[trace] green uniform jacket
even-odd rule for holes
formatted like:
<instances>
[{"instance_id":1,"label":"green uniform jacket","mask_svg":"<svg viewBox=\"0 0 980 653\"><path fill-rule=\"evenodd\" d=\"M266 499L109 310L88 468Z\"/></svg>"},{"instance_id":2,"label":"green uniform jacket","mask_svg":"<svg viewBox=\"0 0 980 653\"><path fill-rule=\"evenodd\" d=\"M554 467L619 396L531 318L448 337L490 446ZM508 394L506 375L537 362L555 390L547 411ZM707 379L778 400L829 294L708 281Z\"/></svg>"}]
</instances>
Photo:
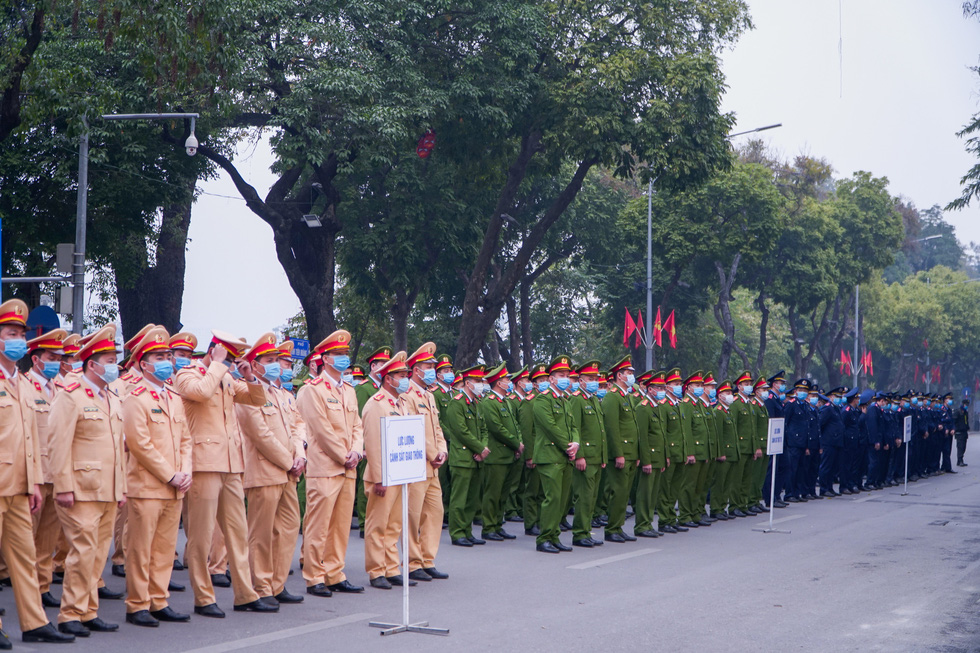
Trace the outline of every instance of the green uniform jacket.
<instances>
[{"instance_id":1,"label":"green uniform jacket","mask_svg":"<svg viewBox=\"0 0 980 653\"><path fill-rule=\"evenodd\" d=\"M447 408L455 393L453 392L451 388L447 390L440 384L436 384L436 388L433 392L435 399L440 419L444 419L445 409Z\"/></svg>"},{"instance_id":2,"label":"green uniform jacket","mask_svg":"<svg viewBox=\"0 0 980 653\"><path fill-rule=\"evenodd\" d=\"M573 394L568 401L568 408L571 419L573 431L578 438L580 445L576 458L584 458L587 464L600 464L606 462L606 452L607 446L605 425L600 401L596 395L587 396L580 390Z\"/></svg>"},{"instance_id":3,"label":"green uniform jacket","mask_svg":"<svg viewBox=\"0 0 980 653\"><path fill-rule=\"evenodd\" d=\"M753 399L751 404L756 416L755 443L755 448L761 449L764 454L767 451L768 445L769 412L765 405L757 399Z\"/></svg>"},{"instance_id":4,"label":"green uniform jacket","mask_svg":"<svg viewBox=\"0 0 980 653\"><path fill-rule=\"evenodd\" d=\"M446 408L446 419L440 423L449 441L449 465L467 468L475 468L479 465L472 457L481 453L487 445L487 438L481 415L476 401L472 400L463 393L458 393Z\"/></svg>"},{"instance_id":5,"label":"green uniform jacket","mask_svg":"<svg viewBox=\"0 0 980 653\"><path fill-rule=\"evenodd\" d=\"M624 394L619 387L614 385L602 400L601 405L606 428L608 461L613 462L615 458L622 457L626 459L626 464L634 464L639 458L638 435L635 413L636 397L631 394Z\"/></svg>"},{"instance_id":6,"label":"green uniform jacket","mask_svg":"<svg viewBox=\"0 0 980 653\"><path fill-rule=\"evenodd\" d=\"M364 406L371 397L379 391L380 387L372 377L368 376L363 383L355 387L355 395L357 400L359 413L363 413Z\"/></svg>"},{"instance_id":7,"label":"green uniform jacket","mask_svg":"<svg viewBox=\"0 0 980 653\"><path fill-rule=\"evenodd\" d=\"M754 434L756 427L756 415L752 412L751 404L742 400L742 394L737 394L735 400L728 409L735 422L735 428L738 444L738 451L740 455L752 455L755 450Z\"/></svg>"},{"instance_id":8,"label":"green uniform jacket","mask_svg":"<svg viewBox=\"0 0 980 653\"><path fill-rule=\"evenodd\" d=\"M661 406L653 404L650 399L644 397L636 407L636 418L639 437L639 458L641 466L651 465L656 469L662 469L666 467L666 451L664 421L663 415L665 411L661 411Z\"/></svg>"},{"instance_id":9,"label":"green uniform jacket","mask_svg":"<svg viewBox=\"0 0 980 653\"><path fill-rule=\"evenodd\" d=\"M709 408L699 398L689 395L684 398L684 403L691 406L692 419L691 423L692 433L693 454L697 461L703 461L708 459L709 455L709 448L710 432L713 427L709 414Z\"/></svg>"},{"instance_id":10,"label":"green uniform jacket","mask_svg":"<svg viewBox=\"0 0 980 653\"><path fill-rule=\"evenodd\" d=\"M696 418L703 422L703 418L696 414L697 409L694 404L683 400L679 400L677 406L681 419L681 431L683 455L685 459L689 456L693 456L697 459L695 449L693 427L694 422ZM702 433L701 437L704 437Z\"/></svg>"},{"instance_id":11,"label":"green uniform jacket","mask_svg":"<svg viewBox=\"0 0 980 653\"><path fill-rule=\"evenodd\" d=\"M566 451L570 442L574 441L574 434L566 403L553 389L538 395L531 401L533 414L534 432L534 456L533 460L535 464L543 464L569 462Z\"/></svg>"},{"instance_id":12,"label":"green uniform jacket","mask_svg":"<svg viewBox=\"0 0 980 653\"><path fill-rule=\"evenodd\" d=\"M740 458L738 447L738 437L737 437L735 420L727 406L723 406L720 401L715 410L716 414L715 420L719 427L719 450L716 457L726 456L726 462L737 462Z\"/></svg>"},{"instance_id":13,"label":"green uniform jacket","mask_svg":"<svg viewBox=\"0 0 980 653\"><path fill-rule=\"evenodd\" d=\"M704 398L701 399L705 407L705 413L709 423L708 444L708 455L709 459L714 459L724 454L720 454L721 426L719 422L719 415L715 407Z\"/></svg>"},{"instance_id":14,"label":"green uniform jacket","mask_svg":"<svg viewBox=\"0 0 980 653\"><path fill-rule=\"evenodd\" d=\"M665 398L659 405L665 440L666 455L672 464L682 464L685 457L683 426L684 422L680 410L680 405Z\"/></svg>"},{"instance_id":15,"label":"green uniform jacket","mask_svg":"<svg viewBox=\"0 0 980 653\"><path fill-rule=\"evenodd\" d=\"M520 449L521 441L517 418L510 400L502 398L492 391L479 401L479 409L488 438L489 455L483 462L487 464L509 464L514 462L516 452Z\"/></svg>"},{"instance_id":16,"label":"green uniform jacket","mask_svg":"<svg viewBox=\"0 0 980 653\"><path fill-rule=\"evenodd\" d=\"M537 393L527 393L520 401L518 408L518 422L522 439L525 446L524 457L525 461L533 459L535 429L534 428L533 400Z\"/></svg>"}]
</instances>

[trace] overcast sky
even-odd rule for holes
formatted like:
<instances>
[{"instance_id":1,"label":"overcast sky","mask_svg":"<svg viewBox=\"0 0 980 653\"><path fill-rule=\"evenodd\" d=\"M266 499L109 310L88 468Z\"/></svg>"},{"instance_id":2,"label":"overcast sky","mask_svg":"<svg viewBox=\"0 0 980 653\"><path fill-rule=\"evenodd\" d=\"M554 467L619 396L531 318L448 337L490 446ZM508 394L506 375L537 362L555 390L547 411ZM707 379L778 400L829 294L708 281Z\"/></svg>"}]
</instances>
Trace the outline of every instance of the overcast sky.
<instances>
[{"instance_id":1,"label":"overcast sky","mask_svg":"<svg viewBox=\"0 0 980 653\"><path fill-rule=\"evenodd\" d=\"M949 202L960 194L959 179L975 162L955 135L980 108L980 76L968 69L980 63L980 21L964 19L959 0L809 0L749 0L754 26L723 59L729 89L723 107L738 116L737 132L780 122L783 127L760 134L786 159L801 153L828 159L840 177L862 169L889 178L891 194L905 196L922 209ZM247 209L226 174L202 185L191 223L182 318L186 328L204 338L212 327L230 331L252 340L299 312L300 307L275 256L271 229ZM261 145L242 149L237 159L240 172L264 196L273 181L268 148ZM980 202L968 210L947 214L961 242L980 241Z\"/></svg>"}]
</instances>

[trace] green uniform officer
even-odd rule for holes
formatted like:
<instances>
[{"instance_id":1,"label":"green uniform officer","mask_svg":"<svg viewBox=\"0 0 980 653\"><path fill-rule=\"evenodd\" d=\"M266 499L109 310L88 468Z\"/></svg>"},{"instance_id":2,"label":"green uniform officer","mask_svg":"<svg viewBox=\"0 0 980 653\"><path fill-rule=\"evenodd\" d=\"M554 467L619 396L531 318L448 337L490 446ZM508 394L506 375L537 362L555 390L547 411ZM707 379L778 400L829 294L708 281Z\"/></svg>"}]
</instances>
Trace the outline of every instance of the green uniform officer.
<instances>
[{"instance_id":1,"label":"green uniform officer","mask_svg":"<svg viewBox=\"0 0 980 653\"><path fill-rule=\"evenodd\" d=\"M381 386L381 381L376 375L376 371L385 365L391 359L392 347L379 347L367 357L370 373L364 381L355 387L355 394L358 404L358 411L362 414L367 401L378 392ZM355 505L360 531L360 537L364 539L364 529L367 499L363 485L363 477L367 462L366 458L362 458L357 466L357 473L355 489Z\"/></svg>"},{"instance_id":2,"label":"green uniform officer","mask_svg":"<svg viewBox=\"0 0 980 653\"><path fill-rule=\"evenodd\" d=\"M481 474L482 463L490 453L485 429L478 406L479 397L483 394L484 378L484 366L478 365L459 372L462 380L461 390L449 403L446 409L445 420L441 424L449 442L449 463L452 469L452 486L449 507L449 532L452 544L458 546L471 547L475 544L485 544L485 540L473 536L472 525L477 512L480 508Z\"/></svg>"},{"instance_id":3,"label":"green uniform officer","mask_svg":"<svg viewBox=\"0 0 980 653\"><path fill-rule=\"evenodd\" d=\"M713 518L721 520L735 519L726 512L729 502L729 475L739 461L738 442L734 417L729 410L735 398L731 384L725 380L717 389L718 400L715 409L717 413L715 418L718 436L718 445L713 463L713 471L710 489L710 513Z\"/></svg>"},{"instance_id":4,"label":"green uniform officer","mask_svg":"<svg viewBox=\"0 0 980 653\"><path fill-rule=\"evenodd\" d=\"M482 509L483 532L481 537L486 540L497 541L517 538L503 530L504 513L503 509L504 489L515 463L519 466L524 447L521 438L516 414L511 401L507 397L514 388L505 366L502 364L486 374L485 382L491 390L480 401L479 408L487 435L487 445L491 453L484 459Z\"/></svg>"},{"instance_id":5,"label":"green uniform officer","mask_svg":"<svg viewBox=\"0 0 980 653\"><path fill-rule=\"evenodd\" d=\"M654 538L662 535L659 530L654 529L653 524L654 515L658 500L663 470L667 466L663 416L660 406L655 397L658 390L665 390L665 381L663 372L649 372L645 395L636 408L636 417L639 441L640 464L636 494L634 536L639 537Z\"/></svg>"},{"instance_id":6,"label":"green uniform officer","mask_svg":"<svg viewBox=\"0 0 980 653\"><path fill-rule=\"evenodd\" d=\"M734 420L739 459L729 473L729 513L737 517L744 517L750 515L744 509L748 504L748 498L743 491L743 480L746 474L751 475L751 464L755 454L754 432L756 425L756 417L751 408L753 381L751 374L745 371L736 379L735 398L729 409Z\"/></svg>"},{"instance_id":7,"label":"green uniform officer","mask_svg":"<svg viewBox=\"0 0 980 653\"><path fill-rule=\"evenodd\" d=\"M436 365L437 381L432 390L441 424L445 417L445 410L452 398L456 393L452 387L455 380L452 358L447 354L439 354L436 358ZM451 476L449 464L443 464L438 471L443 494L444 514L448 524L448 509L451 490ZM444 432L448 445L449 434Z\"/></svg>"},{"instance_id":8,"label":"green uniform officer","mask_svg":"<svg viewBox=\"0 0 980 653\"><path fill-rule=\"evenodd\" d=\"M685 475L682 467L695 463L690 415L686 413L681 402L683 395L683 381L679 368L673 368L665 374L666 390L660 406L663 417L667 456L669 463L663 475L658 509L659 517L659 530L669 533L684 532L690 530L679 522L675 506L684 490Z\"/></svg>"},{"instance_id":9,"label":"green uniform officer","mask_svg":"<svg viewBox=\"0 0 980 653\"><path fill-rule=\"evenodd\" d=\"M689 455L680 471L680 487L678 491L679 519L681 525L690 529L702 526L710 526L710 522L701 522L700 517L704 511L704 506L697 506L697 486L700 478L705 469L705 463L708 457L708 439L709 421L706 415L707 409L700 399L703 394L703 378L700 370L690 375L684 382L684 396L680 404L681 414L685 421L690 424L691 434L688 450L694 457Z\"/></svg>"},{"instance_id":10,"label":"green uniform officer","mask_svg":"<svg viewBox=\"0 0 980 653\"><path fill-rule=\"evenodd\" d=\"M608 522L605 528L605 541L621 543L637 539L623 531L628 501L633 479L639 459L637 425L634 411L636 402L632 390L635 380L631 357L627 355L609 369L614 381L602 403L607 439L607 468L606 503Z\"/></svg>"},{"instance_id":11,"label":"green uniform officer","mask_svg":"<svg viewBox=\"0 0 980 653\"><path fill-rule=\"evenodd\" d=\"M567 402L561 398L561 393L569 387L570 358L566 356L557 356L548 367L548 387L543 389L532 401L535 434L534 461L541 484L542 499L540 511L540 533L536 538L537 551L551 553L572 550L560 542L560 524L564 510L564 498L571 481L572 462L579 449L568 412Z\"/></svg>"},{"instance_id":12,"label":"green uniform officer","mask_svg":"<svg viewBox=\"0 0 980 653\"><path fill-rule=\"evenodd\" d=\"M533 457L535 437L533 406L533 401L540 392L539 387L546 391L550 385L548 381L548 364L537 364L530 369L528 378L534 388L530 391L526 391L518 410L518 419L523 441L525 445L524 457L526 478L523 500L525 535L537 537L540 533L540 507L542 499L540 480Z\"/></svg>"},{"instance_id":13,"label":"green uniform officer","mask_svg":"<svg viewBox=\"0 0 980 653\"><path fill-rule=\"evenodd\" d=\"M717 382L710 371L703 375L705 392L700 399L706 408L705 415L709 423L708 436L708 457L704 464L704 470L699 476L699 481L696 491L698 503L704 513L701 517L701 521L712 523L719 520L712 517L710 509L706 509L710 487L714 473L714 465L718 456L720 434L718 433L719 426L717 422L718 413L714 408L717 402Z\"/></svg>"},{"instance_id":14,"label":"green uniform officer","mask_svg":"<svg viewBox=\"0 0 980 653\"><path fill-rule=\"evenodd\" d=\"M572 527L573 545L587 548L602 545L603 541L592 538L591 522L596 503L601 470L606 464L606 434L600 400L597 394L599 390L599 360L592 360L585 363L578 369L580 387L567 401L574 431L578 434L580 446L575 458L572 474L572 498L574 509L574 517Z\"/></svg>"},{"instance_id":15,"label":"green uniform officer","mask_svg":"<svg viewBox=\"0 0 980 653\"><path fill-rule=\"evenodd\" d=\"M764 401L768 393L769 387L767 380L761 376L753 385L753 397L751 401L752 412L755 417L755 427L753 432L754 444L753 460L750 464L752 472L748 487L743 490L748 499L746 509L751 512L756 513L769 512L769 508L761 505L762 498L762 490L765 480L769 459L765 453L767 449L769 414Z\"/></svg>"},{"instance_id":16,"label":"green uniform officer","mask_svg":"<svg viewBox=\"0 0 980 653\"><path fill-rule=\"evenodd\" d=\"M506 521L519 522L523 521L523 498L527 479L526 450L516 462L512 465L503 489L503 508ZM519 418L520 407L526 394L532 390L527 365L515 373L512 380L514 386L512 391L508 396L513 411L518 423L518 434L524 444L523 435L520 429Z\"/></svg>"}]
</instances>

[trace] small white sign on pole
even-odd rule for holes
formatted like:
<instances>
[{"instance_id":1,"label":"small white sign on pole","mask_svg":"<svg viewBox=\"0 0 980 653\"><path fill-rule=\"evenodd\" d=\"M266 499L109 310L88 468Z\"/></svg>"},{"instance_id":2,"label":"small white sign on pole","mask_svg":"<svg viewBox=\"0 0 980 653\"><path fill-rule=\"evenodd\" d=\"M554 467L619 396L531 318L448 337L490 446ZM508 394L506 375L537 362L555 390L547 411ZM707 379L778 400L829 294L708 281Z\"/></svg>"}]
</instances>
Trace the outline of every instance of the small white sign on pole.
<instances>
[{"instance_id":1,"label":"small white sign on pole","mask_svg":"<svg viewBox=\"0 0 980 653\"><path fill-rule=\"evenodd\" d=\"M425 480L426 474L425 427L423 414L409 416L390 416L382 418L382 441L382 475L385 486L396 486Z\"/></svg>"},{"instance_id":2,"label":"small white sign on pole","mask_svg":"<svg viewBox=\"0 0 980 653\"><path fill-rule=\"evenodd\" d=\"M784 441L784 432L785 418L770 418L769 423L767 449L767 455L777 455L783 453Z\"/></svg>"},{"instance_id":3,"label":"small white sign on pole","mask_svg":"<svg viewBox=\"0 0 980 653\"><path fill-rule=\"evenodd\" d=\"M903 441L906 443L910 442L912 438L912 419L911 415L904 417L904 437Z\"/></svg>"}]
</instances>

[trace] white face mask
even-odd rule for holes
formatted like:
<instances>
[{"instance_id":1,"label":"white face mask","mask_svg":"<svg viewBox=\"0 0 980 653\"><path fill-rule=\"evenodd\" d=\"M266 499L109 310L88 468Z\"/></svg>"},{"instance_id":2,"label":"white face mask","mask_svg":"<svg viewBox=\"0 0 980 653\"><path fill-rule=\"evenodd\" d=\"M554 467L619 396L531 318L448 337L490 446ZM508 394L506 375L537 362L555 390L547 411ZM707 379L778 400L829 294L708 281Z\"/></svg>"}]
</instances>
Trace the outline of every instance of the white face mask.
<instances>
[{"instance_id":1,"label":"white face mask","mask_svg":"<svg viewBox=\"0 0 980 653\"><path fill-rule=\"evenodd\" d=\"M721 399L726 405L730 405L734 402L735 398L734 395L730 394L726 394L721 397Z\"/></svg>"}]
</instances>

